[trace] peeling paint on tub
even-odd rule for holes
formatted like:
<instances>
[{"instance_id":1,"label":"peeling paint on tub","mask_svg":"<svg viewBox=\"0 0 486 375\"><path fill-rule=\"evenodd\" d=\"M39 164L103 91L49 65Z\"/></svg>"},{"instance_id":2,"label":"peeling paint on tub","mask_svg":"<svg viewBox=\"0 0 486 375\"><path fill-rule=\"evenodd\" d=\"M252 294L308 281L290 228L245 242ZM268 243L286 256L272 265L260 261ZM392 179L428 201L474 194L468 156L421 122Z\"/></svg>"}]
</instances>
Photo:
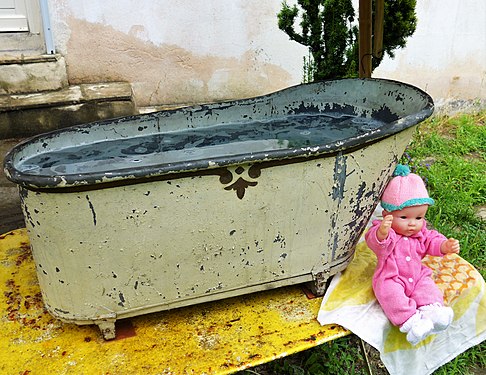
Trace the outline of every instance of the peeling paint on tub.
<instances>
[{"instance_id":1,"label":"peeling paint on tub","mask_svg":"<svg viewBox=\"0 0 486 375\"><path fill-rule=\"evenodd\" d=\"M329 248L331 249L331 259L334 260L336 259L336 252L338 247L339 237L340 237L337 226L338 216L340 213L340 207L341 203L344 198L345 185L346 177L346 168L347 156L342 155L340 152L335 158L334 165L333 180L333 184L331 194L333 200L336 201L336 211L332 213L331 217L330 238Z\"/></svg>"},{"instance_id":2,"label":"peeling paint on tub","mask_svg":"<svg viewBox=\"0 0 486 375\"><path fill-rule=\"evenodd\" d=\"M122 292L119 292L118 296L120 301L118 304L120 306L124 307L125 305L124 306L125 302L125 298Z\"/></svg>"},{"instance_id":3,"label":"peeling paint on tub","mask_svg":"<svg viewBox=\"0 0 486 375\"><path fill-rule=\"evenodd\" d=\"M89 198L89 195L87 195L85 196L92 214L93 222L94 226L98 225L97 224L96 213L94 209L94 207L92 203Z\"/></svg>"},{"instance_id":4,"label":"peeling paint on tub","mask_svg":"<svg viewBox=\"0 0 486 375\"><path fill-rule=\"evenodd\" d=\"M335 160L333 178L334 184L332 188L332 199L342 200L344 196L344 186L346 178L346 161L347 157L340 153L335 157Z\"/></svg>"},{"instance_id":5,"label":"peeling paint on tub","mask_svg":"<svg viewBox=\"0 0 486 375\"><path fill-rule=\"evenodd\" d=\"M62 319L77 322L94 321L104 333L116 319L297 283L313 281L321 294L327 277L344 269L351 259L354 244L371 212L376 197L390 172L390 167L402 153L414 130L411 124L391 125L381 124L383 131L379 136L368 129L361 120L347 116L338 117L338 122L328 122L310 113L310 123L289 123L286 111L305 108L316 110L326 105L301 105L303 100L288 101L302 89L310 102L319 97L312 83L256 99L158 113L79 127L59 132L56 139L50 135L29 141L29 149L20 147L12 155L19 157L26 170L9 173L20 181L26 218L39 277L50 311L60 310L69 311ZM24 154L35 148L35 157L55 156L63 135L69 144L57 154L58 165L44 164L46 175L36 174L37 168L28 168L35 160ZM333 90L329 95L334 101L339 92L331 87L347 82L345 91L350 95L349 81L317 84L322 91ZM62 165L77 159L66 157L82 149L88 157L86 165ZM200 152L205 153L212 149L222 153L204 160L193 156ZM155 139L166 140L170 146L160 153ZM357 83L382 87L386 83L364 80ZM55 168L62 166L64 171L79 169L75 173L58 175ZM321 132L322 139L314 145L305 143L316 139L312 132ZM130 163L130 157L147 157L146 163ZM88 145L80 129L89 133L95 145ZM243 119L249 112L256 123L248 125ZM99 323L101 314L109 315L111 323ZM342 132L338 128L351 123L351 130ZM426 106L429 102L426 96L417 102ZM248 141L253 145L247 150L240 145ZM89 165L99 168L96 172L90 173ZM285 110L278 102L290 102ZM351 110L337 105L334 110ZM218 119L218 124L210 124L213 117ZM59 188L59 179L68 182ZM119 156L118 167L112 162ZM234 185L241 177L240 187Z\"/></svg>"}]
</instances>

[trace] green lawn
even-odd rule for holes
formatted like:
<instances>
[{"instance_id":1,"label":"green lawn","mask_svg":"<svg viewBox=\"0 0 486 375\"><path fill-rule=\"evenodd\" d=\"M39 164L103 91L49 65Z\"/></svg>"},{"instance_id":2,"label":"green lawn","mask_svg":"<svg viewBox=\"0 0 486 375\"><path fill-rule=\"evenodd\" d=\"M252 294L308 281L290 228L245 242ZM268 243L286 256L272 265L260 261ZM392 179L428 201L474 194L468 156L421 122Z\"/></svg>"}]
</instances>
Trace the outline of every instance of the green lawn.
<instances>
[{"instance_id":1,"label":"green lawn","mask_svg":"<svg viewBox=\"0 0 486 375\"><path fill-rule=\"evenodd\" d=\"M438 230L445 235L454 237L460 240L461 246L461 256L476 266L484 278L486 276L486 227L485 216L481 219L479 215L481 208L486 209L486 112L474 116L466 115L451 118L435 117L421 125L401 162L408 162L413 170L424 178L427 183L430 195L435 199L436 204L430 208L427 214L428 221Z\"/></svg>"},{"instance_id":2,"label":"green lawn","mask_svg":"<svg viewBox=\"0 0 486 375\"><path fill-rule=\"evenodd\" d=\"M486 219L484 211L486 207L486 111L475 115L462 115L450 118L446 117L435 117L421 125L402 161L406 161L426 180L430 194L437 203L428 210L427 218L434 227L445 235L459 239L461 246L461 256L475 266L486 279ZM435 372L436 375L471 374L486 374L486 342L469 350Z\"/></svg>"},{"instance_id":3,"label":"green lawn","mask_svg":"<svg viewBox=\"0 0 486 375\"><path fill-rule=\"evenodd\" d=\"M411 169L425 180L430 194L436 202L427 212L427 219L434 227L446 236L457 238L461 244L461 256L475 266L486 279L486 115L486 111L472 115L460 115L452 117L435 116L421 124L416 133L401 162L410 165ZM355 336L349 336L313 349L242 372L242 374L254 374L267 375L272 374L285 375L310 374L314 375L327 374L368 374L367 365L361 352L359 339ZM470 349L436 371L433 375L477 375L486 373L486 342ZM372 366L375 375L387 374L377 359L373 357Z\"/></svg>"}]
</instances>

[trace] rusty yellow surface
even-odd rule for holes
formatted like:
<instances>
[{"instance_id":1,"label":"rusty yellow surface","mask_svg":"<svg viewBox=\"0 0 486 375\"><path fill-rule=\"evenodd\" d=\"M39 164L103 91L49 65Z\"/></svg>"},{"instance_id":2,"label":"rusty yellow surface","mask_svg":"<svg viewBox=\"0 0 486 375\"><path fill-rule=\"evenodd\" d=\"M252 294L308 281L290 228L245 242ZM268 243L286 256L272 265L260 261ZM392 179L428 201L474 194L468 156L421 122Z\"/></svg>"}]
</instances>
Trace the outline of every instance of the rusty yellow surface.
<instances>
[{"instance_id":1,"label":"rusty yellow surface","mask_svg":"<svg viewBox=\"0 0 486 375\"><path fill-rule=\"evenodd\" d=\"M105 342L96 326L80 326L64 323L54 318L45 310L37 281L28 238L25 229L20 229L0 236L0 283L2 290L0 297L0 374L228 374L310 348L350 333L338 325L322 326L315 320L323 298L308 299L299 286L288 287L128 319L117 321L117 339Z\"/></svg>"}]
</instances>

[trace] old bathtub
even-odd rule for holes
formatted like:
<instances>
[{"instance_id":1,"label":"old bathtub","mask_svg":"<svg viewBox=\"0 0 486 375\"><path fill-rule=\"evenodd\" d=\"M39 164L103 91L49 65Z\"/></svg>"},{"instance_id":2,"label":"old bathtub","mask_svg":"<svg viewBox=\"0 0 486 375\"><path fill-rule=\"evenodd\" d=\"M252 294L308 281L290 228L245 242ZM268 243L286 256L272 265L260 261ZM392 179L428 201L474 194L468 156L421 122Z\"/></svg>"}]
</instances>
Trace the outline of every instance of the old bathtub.
<instances>
[{"instance_id":1,"label":"old bathtub","mask_svg":"<svg viewBox=\"0 0 486 375\"><path fill-rule=\"evenodd\" d=\"M310 282L317 293L323 293L326 278L347 266L386 181L409 141L416 124L431 115L434 104L428 95L414 87L393 81L349 79L295 86L266 96L129 117L74 127L38 136L15 147L5 158L5 171L9 179L18 184L39 281L45 304L50 313L62 320L79 324L97 324L107 339L114 337L116 319L199 303L290 284Z\"/></svg>"}]
</instances>

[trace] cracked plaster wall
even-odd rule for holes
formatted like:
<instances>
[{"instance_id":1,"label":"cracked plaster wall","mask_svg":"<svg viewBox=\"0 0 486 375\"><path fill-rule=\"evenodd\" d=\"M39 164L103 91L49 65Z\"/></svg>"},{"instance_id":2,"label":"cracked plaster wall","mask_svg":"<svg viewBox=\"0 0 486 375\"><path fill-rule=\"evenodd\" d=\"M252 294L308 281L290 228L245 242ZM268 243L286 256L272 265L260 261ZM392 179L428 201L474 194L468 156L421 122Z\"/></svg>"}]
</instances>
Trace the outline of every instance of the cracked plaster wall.
<instances>
[{"instance_id":1,"label":"cracked plaster wall","mask_svg":"<svg viewBox=\"0 0 486 375\"><path fill-rule=\"evenodd\" d=\"M132 83L136 101L139 106L203 102L255 96L300 83L302 74L302 56L306 51L305 47L289 41L287 36L277 28L277 15L281 1L234 0L230 1L216 0L199 1L179 0L133 2L129 0L94 2L71 0L50 0L50 9L57 49L66 57L69 81L75 83L124 80Z\"/></svg>"},{"instance_id":2,"label":"cracked plaster wall","mask_svg":"<svg viewBox=\"0 0 486 375\"><path fill-rule=\"evenodd\" d=\"M52 28L57 49L65 56L70 83L124 80L132 83L136 101L139 106L206 102L260 95L301 82L303 56L307 54L306 48L288 39L287 35L278 29L276 15L281 6L281 0L258 1L254 0L167 0L136 2L129 0L82 1L76 0L49 0ZM482 0L428 0L417 2L418 28L404 49L396 51L395 59L386 58L374 73L374 77L395 79L415 85L429 92L438 104L453 100L486 100L486 2ZM353 0L357 9L358 0Z\"/></svg>"},{"instance_id":3,"label":"cracked plaster wall","mask_svg":"<svg viewBox=\"0 0 486 375\"><path fill-rule=\"evenodd\" d=\"M486 106L486 2L482 0L426 0L417 2L416 10L418 19L417 29L413 36L409 39L405 48L397 51L395 59L385 58L381 65L374 71L374 77L395 79L412 84L425 90L433 97L437 107L446 106L455 101L475 101L482 102L482 107Z\"/></svg>"}]
</instances>

